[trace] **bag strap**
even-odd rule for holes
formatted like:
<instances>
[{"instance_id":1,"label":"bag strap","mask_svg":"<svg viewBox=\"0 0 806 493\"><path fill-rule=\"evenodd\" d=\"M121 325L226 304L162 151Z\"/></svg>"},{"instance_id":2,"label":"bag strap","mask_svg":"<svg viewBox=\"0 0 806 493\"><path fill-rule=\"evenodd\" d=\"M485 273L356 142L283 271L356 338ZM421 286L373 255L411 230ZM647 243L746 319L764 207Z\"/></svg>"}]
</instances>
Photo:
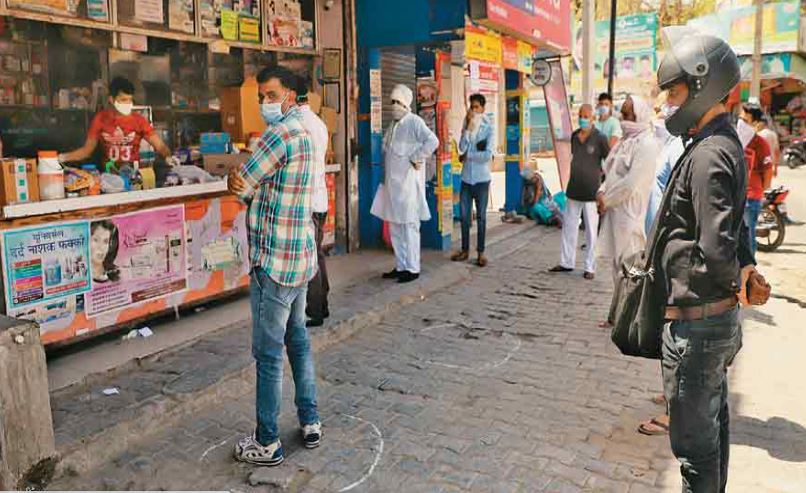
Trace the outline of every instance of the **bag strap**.
<instances>
[{"instance_id":1,"label":"bag strap","mask_svg":"<svg viewBox=\"0 0 806 493\"><path fill-rule=\"evenodd\" d=\"M656 219L653 224L645 248L645 260L644 271L649 272L652 266L656 252L660 242L658 237L661 229L660 227L670 206L672 191L676 182L679 178L682 168L681 164L691 153L700 144L709 138L697 140L690 144L676 162L669 180L666 186L661 204L656 214Z\"/></svg>"}]
</instances>

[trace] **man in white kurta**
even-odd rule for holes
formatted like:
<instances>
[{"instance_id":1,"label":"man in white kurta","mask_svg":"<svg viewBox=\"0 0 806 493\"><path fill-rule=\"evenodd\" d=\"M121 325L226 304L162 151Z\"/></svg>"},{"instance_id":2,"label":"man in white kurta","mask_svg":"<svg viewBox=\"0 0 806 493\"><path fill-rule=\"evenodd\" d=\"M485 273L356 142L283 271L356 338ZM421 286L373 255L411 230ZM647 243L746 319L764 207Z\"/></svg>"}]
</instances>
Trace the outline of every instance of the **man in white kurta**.
<instances>
[{"instance_id":1,"label":"man in white kurta","mask_svg":"<svg viewBox=\"0 0 806 493\"><path fill-rule=\"evenodd\" d=\"M600 256L612 259L614 283L618 283L620 259L644 249L646 241L645 222L649 198L652 191L656 167L656 161L660 148L652 126L652 109L641 97L629 96L622 107L623 119L621 123L624 136L610 153L605 164L606 176L597 196L597 203L602 219L602 228L599 236ZM608 325L613 314L603 326Z\"/></svg>"},{"instance_id":2,"label":"man in white kurta","mask_svg":"<svg viewBox=\"0 0 806 493\"><path fill-rule=\"evenodd\" d=\"M379 187L371 209L372 214L389 223L390 234L396 259L395 269L383 276L388 279L396 279L401 283L413 282L420 275L420 223L431 218L425 195L425 161L436 151L440 141L420 117L411 113L413 94L410 88L399 84L392 91L391 102L394 121L385 134L383 143L384 171L384 182Z\"/></svg>"}]
</instances>

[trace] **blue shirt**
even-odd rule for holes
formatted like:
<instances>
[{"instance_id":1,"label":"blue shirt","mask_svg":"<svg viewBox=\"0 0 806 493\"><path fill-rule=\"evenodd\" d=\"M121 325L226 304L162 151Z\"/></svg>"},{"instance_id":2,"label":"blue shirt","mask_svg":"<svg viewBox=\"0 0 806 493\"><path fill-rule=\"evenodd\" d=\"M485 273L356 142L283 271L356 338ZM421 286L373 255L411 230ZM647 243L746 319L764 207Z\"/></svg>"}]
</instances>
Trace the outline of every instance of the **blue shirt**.
<instances>
[{"instance_id":1,"label":"blue shirt","mask_svg":"<svg viewBox=\"0 0 806 493\"><path fill-rule=\"evenodd\" d=\"M648 235L660 205L674 166L686 150L680 137L673 137L668 140L661 151L659 158L659 164L656 173L656 179L649 200L648 209L646 217L645 229Z\"/></svg>"},{"instance_id":2,"label":"blue shirt","mask_svg":"<svg viewBox=\"0 0 806 493\"><path fill-rule=\"evenodd\" d=\"M489 182L491 181L491 164L493 155L492 146L493 126L485 115L482 121L477 132L473 136L467 128L463 129L462 136L460 140L458 149L460 154L466 154L462 172L462 181L470 185ZM477 150L477 145L486 140L486 150L482 151Z\"/></svg>"},{"instance_id":3,"label":"blue shirt","mask_svg":"<svg viewBox=\"0 0 806 493\"><path fill-rule=\"evenodd\" d=\"M602 121L597 119L595 122L595 127L602 133L607 137L608 141L614 137L621 139L623 136L623 132L621 127L620 122L617 118L611 116L606 120Z\"/></svg>"}]
</instances>

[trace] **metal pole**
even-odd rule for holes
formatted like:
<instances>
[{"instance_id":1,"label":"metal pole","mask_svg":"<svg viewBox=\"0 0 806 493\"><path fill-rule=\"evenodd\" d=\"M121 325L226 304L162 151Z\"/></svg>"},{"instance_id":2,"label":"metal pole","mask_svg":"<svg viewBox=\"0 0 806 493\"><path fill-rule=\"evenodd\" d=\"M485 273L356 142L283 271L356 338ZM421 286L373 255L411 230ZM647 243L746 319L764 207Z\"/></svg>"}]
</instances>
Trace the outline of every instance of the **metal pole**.
<instances>
[{"instance_id":1,"label":"metal pole","mask_svg":"<svg viewBox=\"0 0 806 493\"><path fill-rule=\"evenodd\" d=\"M613 88L615 68L615 51L616 29L617 5L617 0L611 0L610 25L610 35L609 54L608 61L609 59L608 82L608 92L613 98Z\"/></svg>"},{"instance_id":2,"label":"metal pole","mask_svg":"<svg viewBox=\"0 0 806 493\"><path fill-rule=\"evenodd\" d=\"M595 8L594 4L595 0L584 0L583 7L582 29L583 43L582 64L581 68L582 72L582 103L592 103L594 95L593 81L594 63L593 42L594 44L594 14Z\"/></svg>"},{"instance_id":3,"label":"metal pole","mask_svg":"<svg viewBox=\"0 0 806 493\"><path fill-rule=\"evenodd\" d=\"M752 76L750 90L750 97L760 100L761 84L762 51L763 35L763 0L755 0L756 14L755 21L754 44L754 48L752 60Z\"/></svg>"}]
</instances>

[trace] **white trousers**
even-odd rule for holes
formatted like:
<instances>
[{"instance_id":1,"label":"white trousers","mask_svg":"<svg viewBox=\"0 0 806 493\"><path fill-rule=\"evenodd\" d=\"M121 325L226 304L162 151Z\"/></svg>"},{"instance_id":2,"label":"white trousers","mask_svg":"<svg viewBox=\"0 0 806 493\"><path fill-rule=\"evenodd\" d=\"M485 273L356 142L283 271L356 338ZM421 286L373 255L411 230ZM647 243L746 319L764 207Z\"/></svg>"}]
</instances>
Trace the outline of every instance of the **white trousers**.
<instances>
[{"instance_id":1,"label":"white trousers","mask_svg":"<svg viewBox=\"0 0 806 493\"><path fill-rule=\"evenodd\" d=\"M394 223L390 222L389 226L392 245L395 253L396 261L396 268L399 272L406 271L416 274L420 274L421 264L421 244L420 223Z\"/></svg>"},{"instance_id":2,"label":"white trousers","mask_svg":"<svg viewBox=\"0 0 806 493\"><path fill-rule=\"evenodd\" d=\"M576 258L580 221L580 216L584 216L586 239L585 272L596 273L596 245L599 221L596 202L584 202L568 199L563 219L561 258L560 265L565 268L576 269Z\"/></svg>"}]
</instances>

